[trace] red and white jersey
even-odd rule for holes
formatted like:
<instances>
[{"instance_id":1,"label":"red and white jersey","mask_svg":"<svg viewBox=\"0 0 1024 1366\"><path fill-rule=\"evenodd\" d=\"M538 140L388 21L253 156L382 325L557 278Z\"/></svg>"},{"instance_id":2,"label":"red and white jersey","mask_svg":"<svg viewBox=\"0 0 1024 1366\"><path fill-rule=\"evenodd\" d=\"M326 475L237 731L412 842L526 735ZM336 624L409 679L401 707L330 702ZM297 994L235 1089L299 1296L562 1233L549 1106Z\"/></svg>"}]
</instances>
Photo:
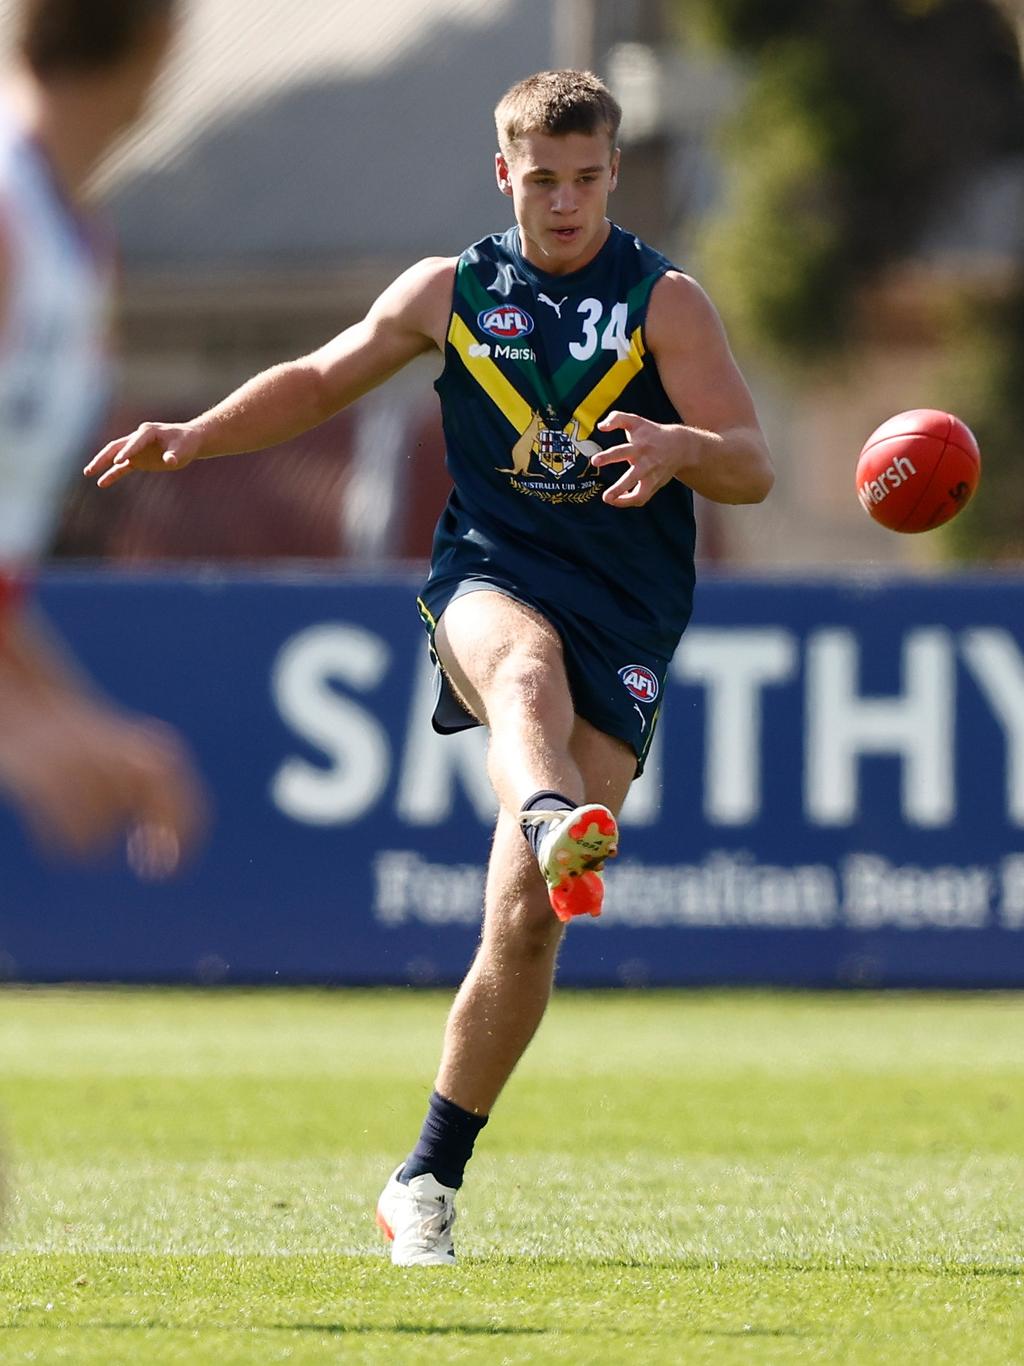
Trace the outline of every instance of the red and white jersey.
<instances>
[{"instance_id":1,"label":"red and white jersey","mask_svg":"<svg viewBox=\"0 0 1024 1366\"><path fill-rule=\"evenodd\" d=\"M17 576L47 552L67 485L97 432L109 389L106 341L110 271L100 260L81 222L63 198L43 153L22 131L0 99L0 235L5 283L0 315L0 576Z\"/></svg>"}]
</instances>

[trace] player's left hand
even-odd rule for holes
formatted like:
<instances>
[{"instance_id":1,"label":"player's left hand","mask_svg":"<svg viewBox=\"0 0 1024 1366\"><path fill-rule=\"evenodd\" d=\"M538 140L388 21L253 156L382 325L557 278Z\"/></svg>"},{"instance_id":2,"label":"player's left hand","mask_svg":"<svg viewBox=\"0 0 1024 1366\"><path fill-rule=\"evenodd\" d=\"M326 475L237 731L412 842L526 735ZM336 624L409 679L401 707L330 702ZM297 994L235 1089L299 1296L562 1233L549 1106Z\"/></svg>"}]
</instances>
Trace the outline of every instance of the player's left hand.
<instances>
[{"instance_id":1,"label":"player's left hand","mask_svg":"<svg viewBox=\"0 0 1024 1366\"><path fill-rule=\"evenodd\" d=\"M618 480L603 492L603 501L614 506L639 507L645 504L680 471L685 461L688 439L692 434L688 428L680 425L659 424L635 414L612 411L597 426L602 431L623 430L626 434L626 442L591 456L591 462L595 467L624 462L628 467Z\"/></svg>"}]
</instances>

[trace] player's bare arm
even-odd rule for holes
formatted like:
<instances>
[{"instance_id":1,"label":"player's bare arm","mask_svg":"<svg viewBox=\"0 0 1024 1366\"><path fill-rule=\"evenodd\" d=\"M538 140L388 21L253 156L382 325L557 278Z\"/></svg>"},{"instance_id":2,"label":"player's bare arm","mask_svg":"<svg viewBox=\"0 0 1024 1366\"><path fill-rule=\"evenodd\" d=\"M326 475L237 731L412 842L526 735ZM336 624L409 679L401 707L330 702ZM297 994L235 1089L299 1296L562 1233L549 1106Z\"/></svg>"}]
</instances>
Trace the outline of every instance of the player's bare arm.
<instances>
[{"instance_id":1,"label":"player's bare arm","mask_svg":"<svg viewBox=\"0 0 1024 1366\"><path fill-rule=\"evenodd\" d=\"M144 423L132 433L111 442L93 458L84 471L102 488L110 487L132 471L165 471L182 469L196 460L252 451L278 444L315 427L377 386L421 354L435 348L443 350L456 261L444 258L429 258L408 269L379 296L365 317L313 353L271 368L254 377L206 413L185 424Z\"/></svg>"},{"instance_id":2,"label":"player's bare arm","mask_svg":"<svg viewBox=\"0 0 1024 1366\"><path fill-rule=\"evenodd\" d=\"M634 414L613 411L599 424L602 431L623 430L627 436L626 444L592 457L595 465L626 463L626 472L604 493L604 501L622 507L641 506L674 477L712 501L734 504L761 502L774 484L772 462L749 391L731 353L720 318L707 295L693 279L678 272L669 272L658 282L652 294L647 323L647 344L655 359L665 391L684 420L684 424L659 424Z\"/></svg>"}]
</instances>

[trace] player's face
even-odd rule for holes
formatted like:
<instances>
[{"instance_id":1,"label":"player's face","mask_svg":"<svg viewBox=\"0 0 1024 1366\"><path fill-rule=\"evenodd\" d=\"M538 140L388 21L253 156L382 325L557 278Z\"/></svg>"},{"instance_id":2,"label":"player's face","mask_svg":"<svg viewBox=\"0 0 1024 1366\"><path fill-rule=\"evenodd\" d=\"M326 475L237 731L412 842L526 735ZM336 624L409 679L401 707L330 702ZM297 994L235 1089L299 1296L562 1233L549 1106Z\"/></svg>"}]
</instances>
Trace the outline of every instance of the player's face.
<instances>
[{"instance_id":1,"label":"player's face","mask_svg":"<svg viewBox=\"0 0 1024 1366\"><path fill-rule=\"evenodd\" d=\"M551 274L566 274L584 267L599 251L610 231L606 215L608 195L616 185L619 156L605 132L590 135L575 133L556 136L540 133L527 134L519 142L508 160L500 151L495 158L498 187L513 199L523 255L533 265Z\"/></svg>"}]
</instances>

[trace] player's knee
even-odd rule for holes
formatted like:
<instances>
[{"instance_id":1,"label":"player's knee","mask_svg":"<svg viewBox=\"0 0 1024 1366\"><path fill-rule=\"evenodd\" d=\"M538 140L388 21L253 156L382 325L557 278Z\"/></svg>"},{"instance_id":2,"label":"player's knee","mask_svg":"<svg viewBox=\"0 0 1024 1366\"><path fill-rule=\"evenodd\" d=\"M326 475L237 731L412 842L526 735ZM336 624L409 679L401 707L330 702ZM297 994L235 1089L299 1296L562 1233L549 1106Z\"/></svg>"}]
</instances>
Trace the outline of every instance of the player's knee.
<instances>
[{"instance_id":1,"label":"player's knee","mask_svg":"<svg viewBox=\"0 0 1024 1366\"><path fill-rule=\"evenodd\" d=\"M494 957L507 969L519 970L553 958L564 932L564 926L554 917L545 895L543 906L523 906L492 921L491 932L487 937Z\"/></svg>"},{"instance_id":2,"label":"player's knee","mask_svg":"<svg viewBox=\"0 0 1024 1366\"><path fill-rule=\"evenodd\" d=\"M497 664L491 678L489 712L496 706L504 713L520 708L532 711L541 711L549 715L556 713L560 704L569 698L563 679L562 671L553 667L551 659L544 655L528 649L512 651Z\"/></svg>"}]
</instances>

